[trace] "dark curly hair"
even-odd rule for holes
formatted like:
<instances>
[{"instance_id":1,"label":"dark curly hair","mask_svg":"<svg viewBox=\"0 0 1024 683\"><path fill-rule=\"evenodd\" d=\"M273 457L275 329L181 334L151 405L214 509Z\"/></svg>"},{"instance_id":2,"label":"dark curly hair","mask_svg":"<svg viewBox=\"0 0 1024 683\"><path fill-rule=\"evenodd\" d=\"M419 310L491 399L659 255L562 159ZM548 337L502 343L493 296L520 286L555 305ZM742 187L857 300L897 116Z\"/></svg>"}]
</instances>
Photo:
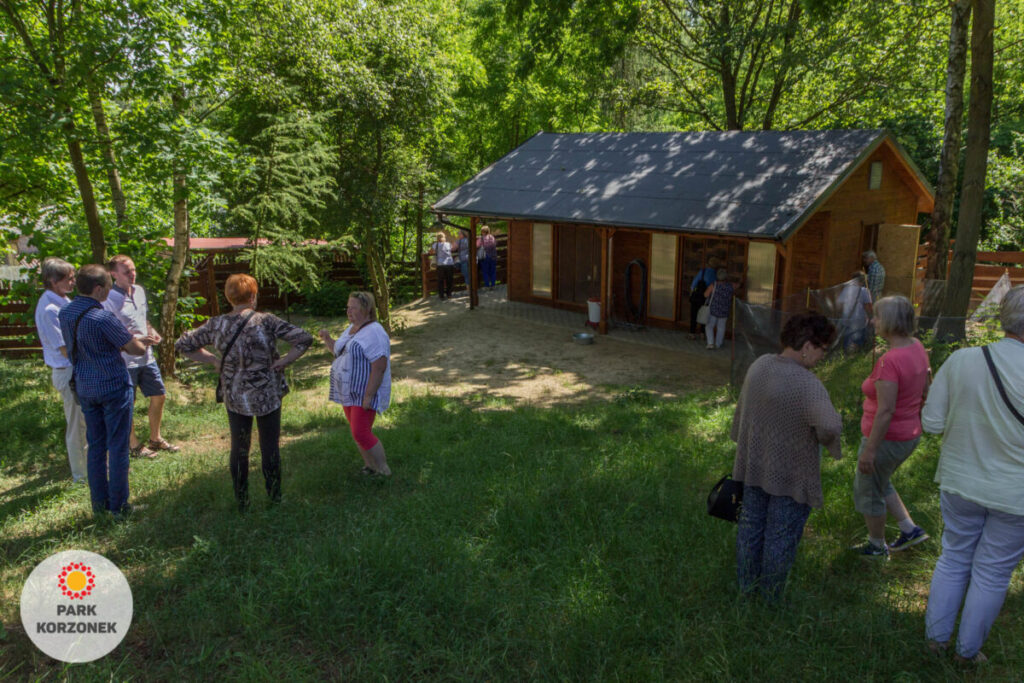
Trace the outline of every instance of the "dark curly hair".
<instances>
[{"instance_id":1,"label":"dark curly hair","mask_svg":"<svg viewBox=\"0 0 1024 683\"><path fill-rule=\"evenodd\" d=\"M836 339L836 327L824 316L817 313L804 313L791 316L784 326L780 335L780 341L784 348L801 349L808 340L814 345L823 348L828 347Z\"/></svg>"}]
</instances>

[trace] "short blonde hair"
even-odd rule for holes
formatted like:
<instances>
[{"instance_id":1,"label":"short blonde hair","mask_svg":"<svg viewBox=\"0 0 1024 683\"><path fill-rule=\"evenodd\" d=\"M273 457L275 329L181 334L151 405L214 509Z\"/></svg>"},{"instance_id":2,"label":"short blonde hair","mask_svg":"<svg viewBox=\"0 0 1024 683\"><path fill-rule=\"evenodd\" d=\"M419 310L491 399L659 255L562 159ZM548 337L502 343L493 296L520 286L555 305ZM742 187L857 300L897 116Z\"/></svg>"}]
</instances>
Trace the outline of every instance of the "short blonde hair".
<instances>
[{"instance_id":1,"label":"short blonde hair","mask_svg":"<svg viewBox=\"0 0 1024 683\"><path fill-rule=\"evenodd\" d=\"M446 233L442 231L438 231L435 236L436 240L441 241L447 241L447 237Z\"/></svg>"},{"instance_id":2,"label":"short blonde hair","mask_svg":"<svg viewBox=\"0 0 1024 683\"><path fill-rule=\"evenodd\" d=\"M258 291L258 282L251 276L244 273L237 273L228 277L224 287L224 294L229 303L233 305L237 305L251 301L256 295Z\"/></svg>"},{"instance_id":3,"label":"short blonde hair","mask_svg":"<svg viewBox=\"0 0 1024 683\"><path fill-rule=\"evenodd\" d=\"M881 336L892 335L911 336L915 330L915 316L913 306L906 297L898 295L891 295L879 299L874 305L874 315L876 323L876 330Z\"/></svg>"},{"instance_id":4,"label":"short blonde hair","mask_svg":"<svg viewBox=\"0 0 1024 683\"><path fill-rule=\"evenodd\" d=\"M490 230L489 226L485 224L485 225L482 226L480 231L482 235L486 235L490 234Z\"/></svg>"},{"instance_id":5,"label":"short blonde hair","mask_svg":"<svg viewBox=\"0 0 1024 683\"><path fill-rule=\"evenodd\" d=\"M375 298L371 292L365 291L355 291L350 293L349 298L356 300L361 308L368 313L370 321L377 321Z\"/></svg>"}]
</instances>

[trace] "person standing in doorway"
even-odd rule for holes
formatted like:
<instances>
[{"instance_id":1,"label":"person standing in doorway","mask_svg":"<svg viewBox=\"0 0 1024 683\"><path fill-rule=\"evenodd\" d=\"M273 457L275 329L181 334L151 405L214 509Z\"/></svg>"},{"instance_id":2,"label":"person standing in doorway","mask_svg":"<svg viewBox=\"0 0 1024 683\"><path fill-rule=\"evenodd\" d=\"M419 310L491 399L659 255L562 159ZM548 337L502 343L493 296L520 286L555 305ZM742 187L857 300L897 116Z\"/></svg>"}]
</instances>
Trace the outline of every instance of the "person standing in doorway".
<instances>
[{"instance_id":1,"label":"person standing in doorway","mask_svg":"<svg viewBox=\"0 0 1024 683\"><path fill-rule=\"evenodd\" d=\"M166 391L160 371L151 348L147 347L143 356L132 356L125 353L123 357L134 386L142 390L143 395L149 399L148 414L149 430L149 441L145 446L136 435L133 427L130 436L132 457L155 458L157 451L178 452L180 448L168 442L161 434L161 425L166 396ZM105 309L115 314L122 323L136 338L147 337L154 339L154 344L160 343L161 337L148 321L148 296L142 286L136 284L136 269L132 259L125 255L116 255L109 260L108 269L115 284L104 304Z\"/></svg>"},{"instance_id":2,"label":"person standing in doorway","mask_svg":"<svg viewBox=\"0 0 1024 683\"><path fill-rule=\"evenodd\" d=\"M706 303L705 292L710 285L717 281L717 274L718 260L713 257L707 261L707 266L698 271L691 284L689 300L690 304L690 339L697 339L700 331L697 319L699 309Z\"/></svg>"},{"instance_id":3,"label":"person standing in doorway","mask_svg":"<svg viewBox=\"0 0 1024 683\"><path fill-rule=\"evenodd\" d=\"M882 298L885 285L886 272L882 264L878 261L876 252L871 250L863 252L862 258L867 280L867 286L870 293L872 302L876 302Z\"/></svg>"},{"instance_id":4,"label":"person standing in doorway","mask_svg":"<svg viewBox=\"0 0 1024 683\"><path fill-rule=\"evenodd\" d=\"M719 268L716 273L717 281L706 289L705 295L710 311L708 322L705 328L707 343L707 349L717 349L723 346L727 320L730 310L734 293L734 287L728 280L728 275L725 268Z\"/></svg>"},{"instance_id":5,"label":"person standing in doorway","mask_svg":"<svg viewBox=\"0 0 1024 683\"><path fill-rule=\"evenodd\" d=\"M51 382L62 398L66 423L65 441L73 482L86 482L87 475L86 442L86 430L84 418L70 381L73 370L61 332L58 316L59 311L72 302L68 296L75 287L75 268L69 263L60 258L50 257L43 261L41 269L44 291L37 303L35 314L35 323L42 347L44 361L51 370Z\"/></svg>"}]
</instances>

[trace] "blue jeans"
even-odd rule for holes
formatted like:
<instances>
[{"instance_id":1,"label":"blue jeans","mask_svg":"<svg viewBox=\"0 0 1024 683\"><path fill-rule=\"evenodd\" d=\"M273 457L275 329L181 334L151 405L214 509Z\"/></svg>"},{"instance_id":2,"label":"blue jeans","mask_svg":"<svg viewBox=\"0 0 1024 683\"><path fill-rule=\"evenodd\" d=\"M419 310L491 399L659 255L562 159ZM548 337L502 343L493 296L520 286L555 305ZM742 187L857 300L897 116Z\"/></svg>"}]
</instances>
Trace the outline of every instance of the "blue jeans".
<instances>
[{"instance_id":1,"label":"blue jeans","mask_svg":"<svg viewBox=\"0 0 1024 683\"><path fill-rule=\"evenodd\" d=\"M781 597L788 574L795 560L797 545L811 510L809 505L797 502L788 496L774 496L755 486L744 486L742 507L738 523L737 546L737 577L741 593L748 594L758 591L769 601L776 601Z\"/></svg>"},{"instance_id":2,"label":"blue jeans","mask_svg":"<svg viewBox=\"0 0 1024 683\"><path fill-rule=\"evenodd\" d=\"M926 634L928 639L947 643L952 636L958 612L962 609L956 651L967 659L978 653L1002 607L1012 575L1024 554L1024 515L1016 515L988 508L943 490L941 494L941 508L945 527L942 538L942 553L934 569L926 613Z\"/></svg>"},{"instance_id":3,"label":"blue jeans","mask_svg":"<svg viewBox=\"0 0 1024 683\"><path fill-rule=\"evenodd\" d=\"M463 260L459 262L459 268L462 275L465 283L468 289L470 283L469 266L468 260Z\"/></svg>"},{"instance_id":4,"label":"blue jeans","mask_svg":"<svg viewBox=\"0 0 1024 683\"><path fill-rule=\"evenodd\" d=\"M78 397L85 421L88 445L87 458L87 468L92 507L95 514L106 510L117 513L127 504L129 496L128 472L129 468L129 440L132 424L134 397L134 387L126 385L122 388L98 397Z\"/></svg>"},{"instance_id":5,"label":"blue jeans","mask_svg":"<svg viewBox=\"0 0 1024 683\"><path fill-rule=\"evenodd\" d=\"M495 286L496 282L496 258L486 257L479 262L480 274L482 282L482 286L491 287Z\"/></svg>"}]
</instances>

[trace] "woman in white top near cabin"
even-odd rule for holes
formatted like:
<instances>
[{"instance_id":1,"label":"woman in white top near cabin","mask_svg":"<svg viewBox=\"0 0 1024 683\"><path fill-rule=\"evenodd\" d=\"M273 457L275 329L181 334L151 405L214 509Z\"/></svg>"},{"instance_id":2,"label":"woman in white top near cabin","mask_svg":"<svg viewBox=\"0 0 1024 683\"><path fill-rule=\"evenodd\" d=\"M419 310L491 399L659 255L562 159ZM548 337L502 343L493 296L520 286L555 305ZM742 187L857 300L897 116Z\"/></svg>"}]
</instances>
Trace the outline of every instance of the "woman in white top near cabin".
<instances>
[{"instance_id":1,"label":"woman in white top near cabin","mask_svg":"<svg viewBox=\"0 0 1024 683\"><path fill-rule=\"evenodd\" d=\"M926 614L926 632L930 648L937 653L947 649L960 613L956 653L958 660L978 663L987 660L980 650L1003 604L1012 575L1024 554L1024 284L1011 289L1002 300L1000 316L1005 338L986 347L956 350L942 365L931 388L922 415L923 431L944 434L936 480L940 487L943 523L942 552L934 570Z\"/></svg>"}]
</instances>

